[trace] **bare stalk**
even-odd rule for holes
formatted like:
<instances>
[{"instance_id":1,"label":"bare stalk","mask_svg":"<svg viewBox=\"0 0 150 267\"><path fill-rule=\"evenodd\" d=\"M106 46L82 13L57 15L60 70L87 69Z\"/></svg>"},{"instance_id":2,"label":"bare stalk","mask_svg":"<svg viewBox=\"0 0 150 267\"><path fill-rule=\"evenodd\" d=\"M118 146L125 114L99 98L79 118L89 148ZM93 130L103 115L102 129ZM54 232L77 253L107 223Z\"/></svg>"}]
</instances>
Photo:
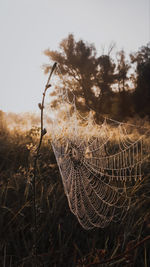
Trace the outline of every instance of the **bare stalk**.
<instances>
[{"instance_id":1,"label":"bare stalk","mask_svg":"<svg viewBox=\"0 0 150 267\"><path fill-rule=\"evenodd\" d=\"M43 138L43 137L46 133L46 129L43 126L43 117L44 103L47 90L51 85L50 84L50 80L53 73L56 67L57 63L55 62L52 68L50 73L44 90L42 99L42 103L39 104L39 107L41 111L41 128L39 144L38 144L35 157L34 156L33 173L33 183L32 181L33 187L33 226L34 224L33 231L33 265L36 267L37 265L37 222L36 205L36 185L37 167L37 162L39 155L40 150Z\"/></svg>"}]
</instances>

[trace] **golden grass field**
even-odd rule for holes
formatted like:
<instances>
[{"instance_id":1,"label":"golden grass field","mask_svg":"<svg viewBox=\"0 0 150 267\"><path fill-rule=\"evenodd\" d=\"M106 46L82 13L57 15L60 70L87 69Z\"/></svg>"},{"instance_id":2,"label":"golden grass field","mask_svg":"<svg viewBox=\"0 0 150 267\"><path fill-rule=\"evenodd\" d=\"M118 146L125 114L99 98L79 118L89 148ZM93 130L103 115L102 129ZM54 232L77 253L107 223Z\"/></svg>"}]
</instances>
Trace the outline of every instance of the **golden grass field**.
<instances>
[{"instance_id":1,"label":"golden grass field","mask_svg":"<svg viewBox=\"0 0 150 267\"><path fill-rule=\"evenodd\" d=\"M75 217L70 211L64 191L60 174L50 142L51 138L46 135L43 140L37 170L36 186L37 190L36 195L37 223L37 266L45 267L54 266L70 267L89 266L125 266L148 267L150 263L150 240L147 238L150 233L150 167L148 159L143 165L143 179L137 181L132 188L130 193L136 196L136 204L133 209L131 208L123 221L119 223L112 223L106 228L87 231L82 228ZM16 128L10 131L5 122L1 120L0 141L0 244L0 266L7 267L21 267L34 266L33 253L33 232L34 228L33 215L33 207L32 203L33 191L32 183L33 177L33 160L35 151L39 138L39 128L35 127L21 132ZM136 130L132 131L133 139L141 135L140 131ZM133 124L140 123L148 128L148 123L134 119ZM145 146L147 149L150 140L148 136L145 139ZM139 243L146 238L145 242ZM98 263L103 261L107 263ZM109 260L114 257L114 260Z\"/></svg>"}]
</instances>

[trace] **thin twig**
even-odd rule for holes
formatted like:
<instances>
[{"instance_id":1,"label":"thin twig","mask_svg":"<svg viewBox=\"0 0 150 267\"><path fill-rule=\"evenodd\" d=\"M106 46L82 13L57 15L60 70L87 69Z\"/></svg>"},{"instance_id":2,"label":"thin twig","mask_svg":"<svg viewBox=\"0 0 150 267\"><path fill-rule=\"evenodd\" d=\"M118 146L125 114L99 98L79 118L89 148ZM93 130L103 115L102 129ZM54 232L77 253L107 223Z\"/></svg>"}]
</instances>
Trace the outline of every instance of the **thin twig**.
<instances>
[{"instance_id":1,"label":"thin twig","mask_svg":"<svg viewBox=\"0 0 150 267\"><path fill-rule=\"evenodd\" d=\"M47 89L51 86L49 83L52 75L56 67L57 63L55 62L52 68L49 76L43 93L42 102L43 103L39 104L39 107L41 111L41 130L39 143L37 147L36 154L34 158L33 171L33 226L34 224L33 231L33 258L34 266L36 267L37 265L37 222L36 205L36 185L37 167L37 161L38 159L41 146L43 137L46 133L46 129L44 128L43 127L43 114L45 97Z\"/></svg>"}]
</instances>

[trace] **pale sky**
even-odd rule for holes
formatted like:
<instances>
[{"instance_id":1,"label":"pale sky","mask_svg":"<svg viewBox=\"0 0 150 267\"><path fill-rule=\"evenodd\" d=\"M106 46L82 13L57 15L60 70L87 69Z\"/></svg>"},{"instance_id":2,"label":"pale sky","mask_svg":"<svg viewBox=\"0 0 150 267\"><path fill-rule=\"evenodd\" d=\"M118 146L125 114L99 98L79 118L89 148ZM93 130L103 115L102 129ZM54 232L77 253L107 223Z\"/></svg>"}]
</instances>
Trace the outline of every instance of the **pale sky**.
<instances>
[{"instance_id":1,"label":"pale sky","mask_svg":"<svg viewBox=\"0 0 150 267\"><path fill-rule=\"evenodd\" d=\"M140 47L147 44L150 40L150 0L0 0L0 110L16 112L37 111L38 109L37 105L41 100L43 89L48 77L43 73L42 66L44 63L48 63L48 59L42 52L48 48L57 50L61 40L67 37L69 33L73 33L76 40L82 39L90 43L94 43L99 52L104 45L106 49L113 40L117 46L117 50L124 49L128 53L135 51Z\"/></svg>"}]
</instances>

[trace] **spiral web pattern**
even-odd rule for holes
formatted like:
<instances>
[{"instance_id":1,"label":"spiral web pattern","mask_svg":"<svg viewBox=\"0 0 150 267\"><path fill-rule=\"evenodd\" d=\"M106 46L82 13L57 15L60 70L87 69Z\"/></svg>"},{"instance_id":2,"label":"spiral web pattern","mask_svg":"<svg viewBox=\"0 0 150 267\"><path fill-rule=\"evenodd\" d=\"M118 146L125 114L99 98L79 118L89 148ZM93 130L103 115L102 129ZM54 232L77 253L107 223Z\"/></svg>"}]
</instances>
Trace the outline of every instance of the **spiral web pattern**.
<instances>
[{"instance_id":1,"label":"spiral web pattern","mask_svg":"<svg viewBox=\"0 0 150 267\"><path fill-rule=\"evenodd\" d=\"M65 121L55 120L53 127L52 145L56 158L62 178L63 183L66 196L67 196L70 209L78 219L83 228L87 229L91 229L95 227L105 228L112 221L116 222L124 218L132 202L129 192L136 180L142 179L141 166L146 157L143 147L143 135L135 141L127 131L126 124L120 123L110 126L107 119L99 126L94 123L91 113L81 122L78 112L75 105L75 97L70 103L67 93L62 95L63 108L63 112L65 112Z\"/></svg>"}]
</instances>

